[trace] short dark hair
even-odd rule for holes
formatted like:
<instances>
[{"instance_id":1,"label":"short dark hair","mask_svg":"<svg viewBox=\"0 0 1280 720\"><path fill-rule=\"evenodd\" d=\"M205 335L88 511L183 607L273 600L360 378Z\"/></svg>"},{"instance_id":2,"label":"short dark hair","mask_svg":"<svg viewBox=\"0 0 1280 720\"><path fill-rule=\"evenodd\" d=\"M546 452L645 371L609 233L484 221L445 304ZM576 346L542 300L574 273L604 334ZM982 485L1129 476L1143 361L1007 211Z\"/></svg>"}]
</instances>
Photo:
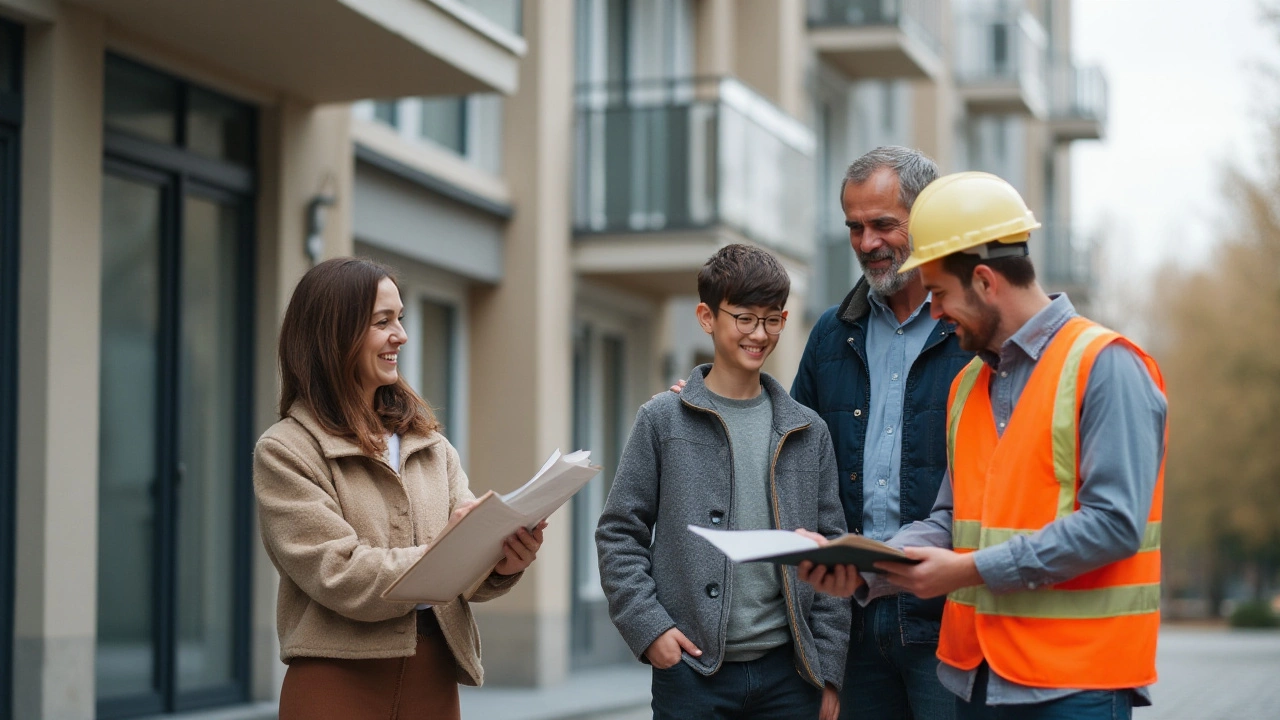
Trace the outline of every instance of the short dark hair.
<instances>
[{"instance_id":1,"label":"short dark hair","mask_svg":"<svg viewBox=\"0 0 1280 720\"><path fill-rule=\"evenodd\" d=\"M769 252L757 247L743 244L729 244L712 255L698 273L697 282L700 301L708 305L713 313L717 313L721 302L742 306L756 306L783 309L789 296L790 278L780 262Z\"/></svg>"},{"instance_id":2,"label":"short dark hair","mask_svg":"<svg viewBox=\"0 0 1280 720\"><path fill-rule=\"evenodd\" d=\"M1029 287L1036 279L1034 267L1029 257L1011 256L984 259L978 255L962 252L956 252L942 257L942 266L945 271L957 277L964 289L971 288L973 272L980 265L986 265L1009 281L1013 286L1022 288Z\"/></svg>"}]
</instances>

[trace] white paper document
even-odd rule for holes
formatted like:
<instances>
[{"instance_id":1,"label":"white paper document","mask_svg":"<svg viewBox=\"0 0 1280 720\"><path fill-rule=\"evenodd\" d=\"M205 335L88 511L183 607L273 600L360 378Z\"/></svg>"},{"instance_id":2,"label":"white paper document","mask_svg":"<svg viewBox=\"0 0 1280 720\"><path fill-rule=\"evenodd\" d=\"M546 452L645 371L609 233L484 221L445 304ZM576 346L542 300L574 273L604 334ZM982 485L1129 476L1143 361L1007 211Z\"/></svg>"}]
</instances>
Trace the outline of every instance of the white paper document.
<instances>
[{"instance_id":1,"label":"white paper document","mask_svg":"<svg viewBox=\"0 0 1280 720\"><path fill-rule=\"evenodd\" d=\"M460 596L469 596L484 580L503 557L503 541L522 527L532 529L565 503L600 471L600 467L591 465L588 451L578 451L564 456L557 450L531 479L518 489L504 495L488 492L459 522L451 522L419 561L407 570L382 596L389 600L445 605Z\"/></svg>"},{"instance_id":2,"label":"white paper document","mask_svg":"<svg viewBox=\"0 0 1280 720\"><path fill-rule=\"evenodd\" d=\"M745 562L773 556L783 553L804 551L819 548L818 544L794 532L782 530L755 530L727 531L715 530L689 525L687 529L706 539L730 559L736 562Z\"/></svg>"}]
</instances>

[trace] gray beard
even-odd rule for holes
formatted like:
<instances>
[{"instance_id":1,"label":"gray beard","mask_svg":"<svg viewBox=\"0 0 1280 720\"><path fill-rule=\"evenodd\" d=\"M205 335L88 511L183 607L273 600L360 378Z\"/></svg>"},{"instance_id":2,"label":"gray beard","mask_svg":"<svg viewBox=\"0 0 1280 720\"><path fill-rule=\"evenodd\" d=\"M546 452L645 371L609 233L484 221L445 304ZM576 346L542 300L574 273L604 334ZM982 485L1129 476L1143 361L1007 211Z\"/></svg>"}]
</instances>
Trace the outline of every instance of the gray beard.
<instances>
[{"instance_id":1,"label":"gray beard","mask_svg":"<svg viewBox=\"0 0 1280 720\"><path fill-rule=\"evenodd\" d=\"M900 265L896 264L889 269L872 273L863 268L863 275L866 279L871 290L883 299L894 295L905 288L919 273L918 268L900 275L897 270Z\"/></svg>"}]
</instances>

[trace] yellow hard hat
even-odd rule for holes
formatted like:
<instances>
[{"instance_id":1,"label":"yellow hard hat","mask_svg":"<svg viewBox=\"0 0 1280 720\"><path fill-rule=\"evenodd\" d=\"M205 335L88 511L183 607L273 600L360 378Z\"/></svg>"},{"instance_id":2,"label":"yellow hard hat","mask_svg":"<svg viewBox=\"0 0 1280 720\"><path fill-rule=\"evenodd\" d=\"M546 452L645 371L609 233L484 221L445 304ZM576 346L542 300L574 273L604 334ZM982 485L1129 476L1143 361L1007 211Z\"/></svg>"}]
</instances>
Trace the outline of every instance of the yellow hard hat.
<instances>
[{"instance_id":1,"label":"yellow hard hat","mask_svg":"<svg viewBox=\"0 0 1280 720\"><path fill-rule=\"evenodd\" d=\"M957 252L983 248L981 255L991 257L1008 254L1026 255L1021 251L1014 253L987 252L985 245L995 242L1010 244L1027 242L1031 230L1041 227L1017 191L1006 181L992 174L981 172L961 172L940 177L925 187L917 197L909 215L908 233L912 253L900 269L900 273L907 272L923 264Z\"/></svg>"}]
</instances>

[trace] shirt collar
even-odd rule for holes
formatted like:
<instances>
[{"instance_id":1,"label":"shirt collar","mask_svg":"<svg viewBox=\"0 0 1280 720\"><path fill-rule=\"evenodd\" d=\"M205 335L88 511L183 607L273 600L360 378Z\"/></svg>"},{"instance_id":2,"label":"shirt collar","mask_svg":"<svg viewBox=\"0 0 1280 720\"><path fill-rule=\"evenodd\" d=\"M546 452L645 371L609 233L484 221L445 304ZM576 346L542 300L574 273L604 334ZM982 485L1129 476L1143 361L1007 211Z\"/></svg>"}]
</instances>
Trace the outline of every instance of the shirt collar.
<instances>
[{"instance_id":1,"label":"shirt collar","mask_svg":"<svg viewBox=\"0 0 1280 720\"><path fill-rule=\"evenodd\" d=\"M1049 295L1051 302L1033 316L1004 343L999 356L984 349L979 354L983 361L994 368L999 366L1002 360L1007 360L1012 349L1016 348L1033 361L1038 361L1044 349L1061 328L1072 318L1078 314L1073 305L1065 293L1053 293Z\"/></svg>"},{"instance_id":2,"label":"shirt collar","mask_svg":"<svg viewBox=\"0 0 1280 720\"><path fill-rule=\"evenodd\" d=\"M914 321L931 304L932 294L928 293L920 305L916 307L907 319L899 324L892 311L880 294L872 290L868 294L871 314L877 316L887 316L895 327L904 327Z\"/></svg>"}]
</instances>

